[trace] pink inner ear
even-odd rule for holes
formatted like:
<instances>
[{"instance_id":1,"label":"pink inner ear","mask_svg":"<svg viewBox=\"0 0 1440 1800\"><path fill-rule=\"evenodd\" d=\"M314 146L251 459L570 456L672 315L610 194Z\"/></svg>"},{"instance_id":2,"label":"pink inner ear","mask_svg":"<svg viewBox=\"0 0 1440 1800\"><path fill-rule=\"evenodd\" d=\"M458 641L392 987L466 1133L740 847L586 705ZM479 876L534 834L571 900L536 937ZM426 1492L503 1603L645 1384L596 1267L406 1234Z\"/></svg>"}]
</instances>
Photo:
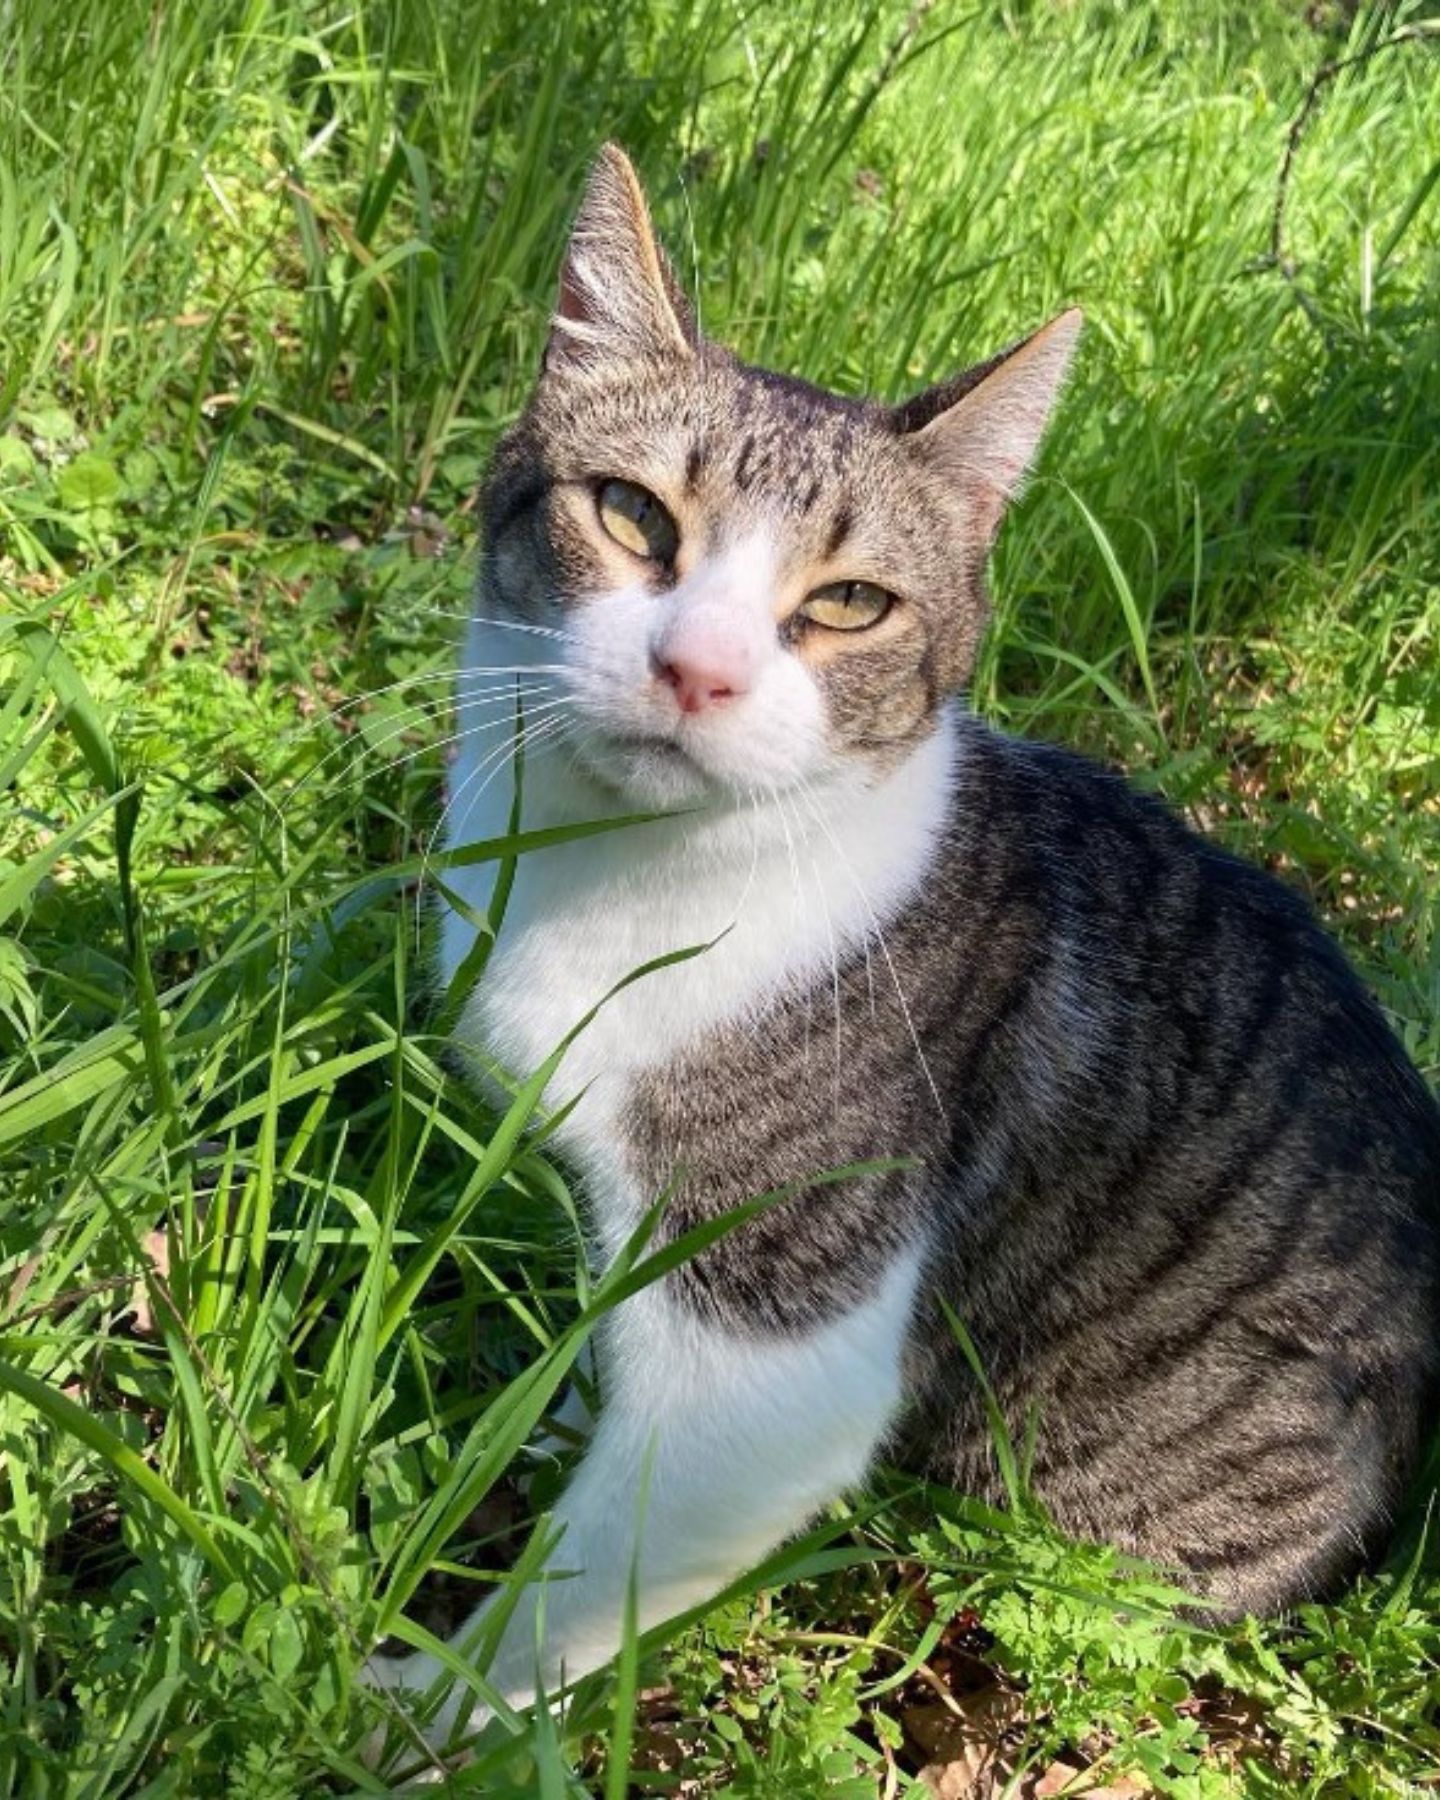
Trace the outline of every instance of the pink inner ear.
<instances>
[{"instance_id":1,"label":"pink inner ear","mask_svg":"<svg viewBox=\"0 0 1440 1800\"><path fill-rule=\"evenodd\" d=\"M592 315L584 300L583 292L574 274L571 258L567 255L563 261L556 311L558 317L581 322L591 322Z\"/></svg>"}]
</instances>

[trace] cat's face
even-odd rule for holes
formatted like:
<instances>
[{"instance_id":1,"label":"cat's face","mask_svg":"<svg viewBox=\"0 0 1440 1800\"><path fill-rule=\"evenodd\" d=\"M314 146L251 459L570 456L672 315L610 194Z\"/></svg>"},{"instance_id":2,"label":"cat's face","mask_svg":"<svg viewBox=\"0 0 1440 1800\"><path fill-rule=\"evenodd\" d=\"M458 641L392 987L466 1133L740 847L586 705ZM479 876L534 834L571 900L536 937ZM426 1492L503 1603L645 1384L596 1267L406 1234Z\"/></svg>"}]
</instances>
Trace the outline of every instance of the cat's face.
<instances>
[{"instance_id":1,"label":"cat's face","mask_svg":"<svg viewBox=\"0 0 1440 1800\"><path fill-rule=\"evenodd\" d=\"M500 447L485 496L487 551L481 587L486 612L559 631L544 653L563 668L572 744L593 775L641 805L680 806L719 796L749 797L859 771L887 769L932 729L938 706L969 677L984 616L982 565L1003 508L1035 450L1078 328L1079 314L1066 314L1015 351L899 409L851 400L746 366L699 335L653 240L634 172L618 150L602 153L575 226L545 367L527 412Z\"/></svg>"}]
</instances>

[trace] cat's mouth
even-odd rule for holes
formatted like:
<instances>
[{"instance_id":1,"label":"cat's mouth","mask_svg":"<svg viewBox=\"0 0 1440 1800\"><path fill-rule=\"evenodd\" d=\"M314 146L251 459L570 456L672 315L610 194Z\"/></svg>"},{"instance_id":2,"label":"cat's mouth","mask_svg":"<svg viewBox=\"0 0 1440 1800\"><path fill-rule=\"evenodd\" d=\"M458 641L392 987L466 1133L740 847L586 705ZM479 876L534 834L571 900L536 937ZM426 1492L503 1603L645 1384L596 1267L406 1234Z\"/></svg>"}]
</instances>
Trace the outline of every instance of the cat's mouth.
<instances>
[{"instance_id":1,"label":"cat's mouth","mask_svg":"<svg viewBox=\"0 0 1440 1800\"><path fill-rule=\"evenodd\" d=\"M637 754L649 754L678 759L698 769L688 752L674 739L664 735L639 733L624 733L620 734L608 734L604 741L622 752Z\"/></svg>"}]
</instances>

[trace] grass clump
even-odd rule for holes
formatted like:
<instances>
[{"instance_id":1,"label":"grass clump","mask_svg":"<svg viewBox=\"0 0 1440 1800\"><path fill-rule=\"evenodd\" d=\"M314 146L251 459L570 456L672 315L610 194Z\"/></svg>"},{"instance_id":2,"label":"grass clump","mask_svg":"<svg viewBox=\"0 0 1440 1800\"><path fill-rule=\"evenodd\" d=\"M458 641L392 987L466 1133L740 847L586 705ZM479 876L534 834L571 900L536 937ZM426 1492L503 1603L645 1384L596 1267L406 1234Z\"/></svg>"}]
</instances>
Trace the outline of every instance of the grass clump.
<instances>
[{"instance_id":1,"label":"grass clump","mask_svg":"<svg viewBox=\"0 0 1440 1800\"><path fill-rule=\"evenodd\" d=\"M382 1629L438 1630L513 1553L547 1488L516 1498L520 1447L627 1272L593 1287L565 1175L548 1161L529 1085L504 1115L487 1109L446 1067L419 920L448 733L445 669L474 568L473 484L532 377L567 214L595 145L616 135L636 154L707 326L756 360L890 396L950 372L1077 300L1091 328L1041 476L998 548L997 617L975 699L1008 726L1106 751L1230 843L1307 886L1362 964L1424 1071L1440 1073L1440 337L1440 201L1433 124L1439 44L1425 8L1202 4L738 8L717 0L317 6L274 0L74 11L10 0L0 52L0 1646L0 1793L30 1797L385 1791L356 1755L375 1718L352 1687L364 1649ZM1217 1636L1185 1623L1153 1576L1053 1534L1021 1491L1004 1514L900 1487L829 1519L644 1664L638 1700L591 1681L566 1716L517 1729L454 1784L485 1793L887 1794L912 1790L923 1767L954 1793L1119 1791L1364 1797L1422 1792L1440 1776L1435 1576L1410 1550L1334 1604ZM1299 137L1273 256L1275 192L1289 127L1324 62L1342 60Z\"/></svg>"}]
</instances>

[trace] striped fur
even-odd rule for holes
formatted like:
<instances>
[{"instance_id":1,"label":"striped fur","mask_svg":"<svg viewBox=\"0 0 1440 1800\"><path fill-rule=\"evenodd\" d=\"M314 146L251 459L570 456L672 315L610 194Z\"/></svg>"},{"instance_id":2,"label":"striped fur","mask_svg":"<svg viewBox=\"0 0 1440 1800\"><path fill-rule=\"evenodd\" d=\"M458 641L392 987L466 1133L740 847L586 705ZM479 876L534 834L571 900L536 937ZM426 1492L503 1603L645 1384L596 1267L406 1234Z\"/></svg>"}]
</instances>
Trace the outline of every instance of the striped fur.
<instances>
[{"instance_id":1,"label":"striped fur","mask_svg":"<svg viewBox=\"0 0 1440 1800\"><path fill-rule=\"evenodd\" d=\"M706 941L710 950L624 991L579 1038L548 1098L574 1101L557 1139L583 1176L601 1261L662 1192L666 1240L777 1187L794 1193L619 1309L600 1346L601 1409L592 1446L557 1512L566 1582L521 1603L490 1668L496 1687L519 1703L613 1654L632 1567L641 1628L706 1598L885 1453L977 1494L996 1491L993 1445L941 1303L965 1319L1014 1431L1037 1415L1036 1485L1061 1522L1170 1565L1214 1613L1270 1609L1326 1590L1384 1541L1440 1382L1440 1112L1374 1005L1300 899L1083 759L988 732L958 703L984 623L984 554L1038 441L1076 333L1074 314L946 387L891 410L748 367L701 337L652 237L630 166L612 149L598 164L562 281L555 336L531 405L500 447L484 499L488 549L462 683L463 718L479 717L495 670L514 677L532 717L563 722L567 756L533 751L523 789L527 825L675 805L676 818L522 858L500 938L462 1034L527 1071L634 966ZM448 808L454 844L502 833L512 804L502 742L477 723L463 741ZM663 678L670 641L702 614L743 657L745 684L691 715ZM642 483L673 515L680 547L672 562L645 564L605 534L596 499L609 479ZM798 610L819 585L876 582L899 599L869 630L817 631ZM462 966L492 875L482 867L453 874L470 908L445 918L444 973ZM390 1685L423 1686L438 1665L421 1658L373 1671ZM818 1173L880 1157L906 1166L818 1185Z\"/></svg>"}]
</instances>

